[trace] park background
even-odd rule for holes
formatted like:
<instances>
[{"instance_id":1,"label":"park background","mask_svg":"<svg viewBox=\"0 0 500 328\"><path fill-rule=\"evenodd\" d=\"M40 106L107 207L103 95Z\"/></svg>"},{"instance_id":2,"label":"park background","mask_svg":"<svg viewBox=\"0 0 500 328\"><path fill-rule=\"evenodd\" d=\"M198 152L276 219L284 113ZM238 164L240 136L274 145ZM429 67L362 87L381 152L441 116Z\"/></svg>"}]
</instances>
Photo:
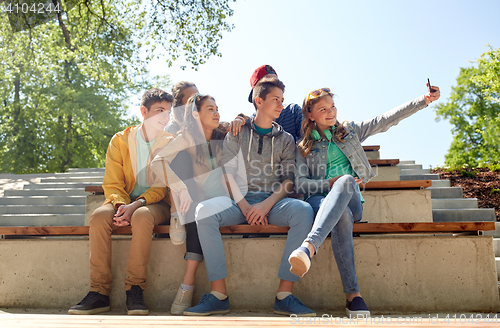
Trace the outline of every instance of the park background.
<instances>
[{"instance_id":1,"label":"park background","mask_svg":"<svg viewBox=\"0 0 500 328\"><path fill-rule=\"evenodd\" d=\"M219 47L222 57L212 57L196 71L188 68L183 71L176 62L171 69L161 60L152 61L148 67L153 72L166 72L173 83L183 80L194 81L201 92L215 96L223 120L230 121L240 112L251 114L255 109L247 100L250 89L249 79L254 69L263 64L272 65L285 85L285 103L302 104L304 98L312 89L329 86L335 94L339 120L360 121L372 118L425 93L427 78L441 89L441 103L446 101L462 67L468 67L488 49L487 44L495 48L500 47L500 1L441 0L437 1L350 1L244 0L229 3L235 14L228 20L236 27L229 33L224 33ZM369 138L364 145L381 145L381 156L385 158L412 159L422 164L424 168L441 166L452 141L451 126L446 120L437 122L434 104L398 124L387 132ZM137 99L131 112L139 116Z\"/></svg>"}]
</instances>

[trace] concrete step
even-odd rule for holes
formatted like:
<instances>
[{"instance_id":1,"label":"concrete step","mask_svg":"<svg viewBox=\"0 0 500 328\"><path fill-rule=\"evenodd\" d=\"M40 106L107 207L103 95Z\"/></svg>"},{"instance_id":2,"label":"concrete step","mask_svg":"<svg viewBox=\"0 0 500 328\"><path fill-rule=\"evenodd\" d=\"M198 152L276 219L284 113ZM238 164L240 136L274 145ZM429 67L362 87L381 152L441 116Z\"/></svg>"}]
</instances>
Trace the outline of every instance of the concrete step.
<instances>
[{"instance_id":1,"label":"concrete step","mask_svg":"<svg viewBox=\"0 0 500 328\"><path fill-rule=\"evenodd\" d=\"M431 197L432 199L455 198L463 198L463 192L461 187L430 187L426 189L431 191Z\"/></svg>"},{"instance_id":2,"label":"concrete step","mask_svg":"<svg viewBox=\"0 0 500 328\"><path fill-rule=\"evenodd\" d=\"M451 187L451 185L450 180L432 180L432 187Z\"/></svg>"},{"instance_id":3,"label":"concrete step","mask_svg":"<svg viewBox=\"0 0 500 328\"><path fill-rule=\"evenodd\" d=\"M72 173L79 172L104 172L105 168L69 168L69 170L68 171Z\"/></svg>"},{"instance_id":4,"label":"concrete step","mask_svg":"<svg viewBox=\"0 0 500 328\"><path fill-rule=\"evenodd\" d=\"M433 209L432 212L434 222L463 222L486 221L496 221L496 216L494 208L478 208L476 209Z\"/></svg>"},{"instance_id":5,"label":"concrete step","mask_svg":"<svg viewBox=\"0 0 500 328\"><path fill-rule=\"evenodd\" d=\"M432 203L432 209L465 209L478 208L478 202L476 198L444 198L440 199L431 199Z\"/></svg>"},{"instance_id":6,"label":"concrete step","mask_svg":"<svg viewBox=\"0 0 500 328\"><path fill-rule=\"evenodd\" d=\"M499 279L500 282L500 257L495 257L495 261L497 274L497 278Z\"/></svg>"},{"instance_id":7,"label":"concrete step","mask_svg":"<svg viewBox=\"0 0 500 328\"><path fill-rule=\"evenodd\" d=\"M52 176L55 177L82 177L86 176L91 177L101 176L102 178L104 175L104 171L102 172L97 171L95 172L74 172L56 173Z\"/></svg>"},{"instance_id":8,"label":"concrete step","mask_svg":"<svg viewBox=\"0 0 500 328\"><path fill-rule=\"evenodd\" d=\"M0 197L0 205L27 205L25 204L34 205L86 205L86 197L84 196L28 196L12 196L10 197Z\"/></svg>"},{"instance_id":9,"label":"concrete step","mask_svg":"<svg viewBox=\"0 0 500 328\"><path fill-rule=\"evenodd\" d=\"M400 174L400 180L439 180L439 174L422 174L408 175L404 175Z\"/></svg>"},{"instance_id":10,"label":"concrete step","mask_svg":"<svg viewBox=\"0 0 500 328\"><path fill-rule=\"evenodd\" d=\"M85 214L85 205L5 205L0 207L0 216L14 214L71 214Z\"/></svg>"},{"instance_id":11,"label":"concrete step","mask_svg":"<svg viewBox=\"0 0 500 328\"><path fill-rule=\"evenodd\" d=\"M81 226L85 224L85 214L17 214L12 214L10 215L0 215L0 226Z\"/></svg>"},{"instance_id":12,"label":"concrete step","mask_svg":"<svg viewBox=\"0 0 500 328\"><path fill-rule=\"evenodd\" d=\"M415 161L413 160L401 160L399 164L401 165L402 164L415 164Z\"/></svg>"},{"instance_id":13,"label":"concrete step","mask_svg":"<svg viewBox=\"0 0 500 328\"><path fill-rule=\"evenodd\" d=\"M40 183L67 183L71 182L88 183L101 183L102 185L103 177L104 176L97 176L91 177L87 176L84 176L80 177L60 177L48 178L44 178L40 180Z\"/></svg>"},{"instance_id":14,"label":"concrete step","mask_svg":"<svg viewBox=\"0 0 500 328\"><path fill-rule=\"evenodd\" d=\"M430 169L401 169L400 167L400 175L417 175L426 174L430 174Z\"/></svg>"},{"instance_id":15,"label":"concrete step","mask_svg":"<svg viewBox=\"0 0 500 328\"><path fill-rule=\"evenodd\" d=\"M422 165L418 164L398 164L397 167L401 170L407 170L422 169Z\"/></svg>"},{"instance_id":16,"label":"concrete step","mask_svg":"<svg viewBox=\"0 0 500 328\"><path fill-rule=\"evenodd\" d=\"M500 255L500 238L493 238L493 245L494 249L495 257L499 257Z\"/></svg>"},{"instance_id":17,"label":"concrete step","mask_svg":"<svg viewBox=\"0 0 500 328\"><path fill-rule=\"evenodd\" d=\"M83 188L68 188L66 189L47 189L39 190L35 189L13 190L4 190L4 197L17 196L86 196L90 193L85 192Z\"/></svg>"},{"instance_id":18,"label":"concrete step","mask_svg":"<svg viewBox=\"0 0 500 328\"><path fill-rule=\"evenodd\" d=\"M495 230L491 231L485 231L483 235L492 236L495 238L500 238L500 222L495 222Z\"/></svg>"},{"instance_id":19,"label":"concrete step","mask_svg":"<svg viewBox=\"0 0 500 328\"><path fill-rule=\"evenodd\" d=\"M36 190L45 189L75 189L80 188L84 189L85 186L100 186L102 185L102 181L100 182L91 182L87 183L77 182L68 182L56 183L58 182L50 183L40 183L30 184L24 185L24 190L31 190L38 189Z\"/></svg>"}]
</instances>

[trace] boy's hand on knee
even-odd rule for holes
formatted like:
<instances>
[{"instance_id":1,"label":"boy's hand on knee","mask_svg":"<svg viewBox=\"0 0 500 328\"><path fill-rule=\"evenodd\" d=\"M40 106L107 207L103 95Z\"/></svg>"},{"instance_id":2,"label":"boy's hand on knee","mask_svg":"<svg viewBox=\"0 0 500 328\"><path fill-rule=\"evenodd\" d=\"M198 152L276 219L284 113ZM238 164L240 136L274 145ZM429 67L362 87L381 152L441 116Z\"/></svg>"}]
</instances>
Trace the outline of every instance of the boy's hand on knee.
<instances>
[{"instance_id":1,"label":"boy's hand on knee","mask_svg":"<svg viewBox=\"0 0 500 328\"><path fill-rule=\"evenodd\" d=\"M264 219L267 225L267 221L266 217L271 209L272 207L266 206L268 205L264 202L253 204L250 208L247 215L247 222L252 225L258 224L262 224L262 223Z\"/></svg>"},{"instance_id":2,"label":"boy's hand on knee","mask_svg":"<svg viewBox=\"0 0 500 328\"><path fill-rule=\"evenodd\" d=\"M118 209L115 215L114 214L113 223L117 226L125 226L130 225L131 217L137 208L141 206L140 202L134 202L134 203L127 205L121 205ZM138 203L140 204L135 204Z\"/></svg>"}]
</instances>

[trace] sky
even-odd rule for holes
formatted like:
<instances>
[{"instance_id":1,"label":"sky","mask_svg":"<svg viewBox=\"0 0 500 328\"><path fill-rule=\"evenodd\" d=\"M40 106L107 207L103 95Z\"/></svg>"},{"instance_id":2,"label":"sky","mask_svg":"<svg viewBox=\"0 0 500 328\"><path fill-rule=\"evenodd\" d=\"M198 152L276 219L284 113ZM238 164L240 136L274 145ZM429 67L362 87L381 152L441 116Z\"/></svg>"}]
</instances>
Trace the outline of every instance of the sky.
<instances>
[{"instance_id":1,"label":"sky","mask_svg":"<svg viewBox=\"0 0 500 328\"><path fill-rule=\"evenodd\" d=\"M427 78L442 91L437 103L446 102L462 67L468 67L488 49L487 43L494 48L500 48L500 0L455 0L411 1L407 0L349 1L331 0L317 1L275 0L240 0L229 3L235 14L228 21L236 26L233 31L224 34L219 47L222 57L212 57L196 71L191 69L181 70L182 62L177 62L169 69L162 59L148 63L151 71L169 75L173 83L184 80L195 82L201 93L212 95L216 100L222 120L230 121L240 112L250 115L255 109L247 100L250 89L250 77L256 68L264 64L272 65L285 85L285 103L302 103L305 96L312 90L328 86L335 95L334 101L338 110L338 119L358 122L371 119L391 109L426 93ZM380 159L412 160L426 168L444 165L444 158L452 141L452 126L446 121L436 122L435 107L431 105L384 132L369 138L362 145L380 145ZM133 108L132 113L137 114L139 108Z\"/></svg>"}]
</instances>

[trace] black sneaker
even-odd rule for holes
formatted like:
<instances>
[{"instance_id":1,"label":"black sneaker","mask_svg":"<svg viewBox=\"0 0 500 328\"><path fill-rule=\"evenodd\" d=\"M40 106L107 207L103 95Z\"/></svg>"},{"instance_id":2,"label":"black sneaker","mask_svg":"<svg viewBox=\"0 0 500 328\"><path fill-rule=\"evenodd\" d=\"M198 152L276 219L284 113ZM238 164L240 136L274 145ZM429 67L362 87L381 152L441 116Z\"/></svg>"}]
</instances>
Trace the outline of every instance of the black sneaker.
<instances>
[{"instance_id":1,"label":"black sneaker","mask_svg":"<svg viewBox=\"0 0 500 328\"><path fill-rule=\"evenodd\" d=\"M137 285L133 285L129 291L126 291L126 297L127 315L149 315L149 310L143 299L143 290Z\"/></svg>"},{"instance_id":2,"label":"black sneaker","mask_svg":"<svg viewBox=\"0 0 500 328\"><path fill-rule=\"evenodd\" d=\"M90 315L110 311L110 305L109 296L106 296L94 291L90 291L81 302L76 305L72 307L68 310L68 314L79 315Z\"/></svg>"}]
</instances>

